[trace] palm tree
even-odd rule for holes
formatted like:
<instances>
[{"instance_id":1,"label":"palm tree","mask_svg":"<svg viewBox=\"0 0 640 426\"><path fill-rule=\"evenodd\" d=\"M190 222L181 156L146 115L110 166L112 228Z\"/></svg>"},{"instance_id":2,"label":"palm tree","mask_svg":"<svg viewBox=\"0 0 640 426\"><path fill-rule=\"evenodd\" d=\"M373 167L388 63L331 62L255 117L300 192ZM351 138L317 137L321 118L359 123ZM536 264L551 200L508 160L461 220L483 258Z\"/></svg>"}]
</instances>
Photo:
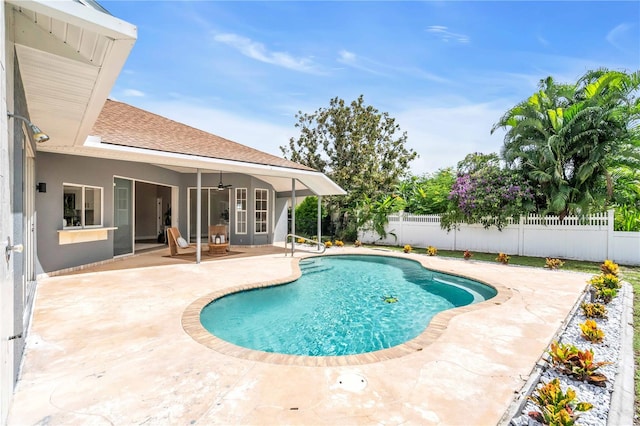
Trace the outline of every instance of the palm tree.
<instances>
[{"instance_id":1,"label":"palm tree","mask_svg":"<svg viewBox=\"0 0 640 426\"><path fill-rule=\"evenodd\" d=\"M638 143L638 121L640 117L640 104L635 96L640 85L640 73L629 74L604 70L588 71L576 84L556 84L551 77L541 81L538 92L508 111L493 127L492 132L499 128L507 129L501 154L508 167L518 170L535 185L544 196L544 200L538 200L538 208L543 213L557 214L562 218L571 213L585 215L594 210L602 209L612 194L612 181L607 169L615 163L630 158L640 159L640 147Z\"/></svg>"}]
</instances>

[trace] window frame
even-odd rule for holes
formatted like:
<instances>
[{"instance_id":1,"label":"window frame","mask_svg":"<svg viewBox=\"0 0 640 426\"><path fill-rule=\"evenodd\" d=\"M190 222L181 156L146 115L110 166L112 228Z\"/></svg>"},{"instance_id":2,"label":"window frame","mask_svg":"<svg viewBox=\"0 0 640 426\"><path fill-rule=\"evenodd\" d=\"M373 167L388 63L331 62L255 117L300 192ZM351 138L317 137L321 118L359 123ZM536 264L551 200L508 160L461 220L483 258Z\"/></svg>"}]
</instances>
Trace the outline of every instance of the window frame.
<instances>
[{"instance_id":1,"label":"window frame","mask_svg":"<svg viewBox=\"0 0 640 426\"><path fill-rule=\"evenodd\" d=\"M82 229L92 229L104 227L104 187L98 186L63 182L63 229L67 230ZM66 204L66 194L65 190L67 187L78 188L80 189L80 200L79 202L81 207L80 212L80 225L64 225ZM87 198L86 193L86 189L99 190L100 192L100 196L99 223L91 225L86 225ZM78 203L76 199L74 203L76 207ZM93 209L95 216L96 209Z\"/></svg>"},{"instance_id":2,"label":"window frame","mask_svg":"<svg viewBox=\"0 0 640 426\"><path fill-rule=\"evenodd\" d=\"M245 186L245 188L235 188L235 231L236 235L246 235L248 232L248 190ZM244 198L239 197L239 193L244 192ZM243 206L242 201L245 201ZM243 224L244 230L241 227Z\"/></svg>"},{"instance_id":3,"label":"window frame","mask_svg":"<svg viewBox=\"0 0 640 426\"><path fill-rule=\"evenodd\" d=\"M263 188L254 188L254 233L263 235L268 234L269 216L268 218L269 206L269 197L268 190ZM265 202L265 209L259 209L258 202ZM263 213L264 217L263 220L258 218L258 213ZM261 192L264 194L264 198L258 198L258 193ZM264 224L264 231L258 230L260 225Z\"/></svg>"}]
</instances>

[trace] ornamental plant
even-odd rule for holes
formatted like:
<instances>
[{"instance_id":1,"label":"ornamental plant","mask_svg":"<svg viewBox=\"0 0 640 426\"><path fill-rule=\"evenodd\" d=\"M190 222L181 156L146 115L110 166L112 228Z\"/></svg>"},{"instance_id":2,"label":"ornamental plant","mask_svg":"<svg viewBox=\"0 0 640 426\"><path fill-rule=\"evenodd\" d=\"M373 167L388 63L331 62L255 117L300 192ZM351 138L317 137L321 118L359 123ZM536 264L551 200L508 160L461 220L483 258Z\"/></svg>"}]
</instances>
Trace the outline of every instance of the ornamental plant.
<instances>
[{"instance_id":1,"label":"ornamental plant","mask_svg":"<svg viewBox=\"0 0 640 426\"><path fill-rule=\"evenodd\" d=\"M496 258L495 260L503 264L508 264L510 259L510 255L509 257L507 254L500 252Z\"/></svg>"},{"instance_id":2,"label":"ornamental plant","mask_svg":"<svg viewBox=\"0 0 640 426\"><path fill-rule=\"evenodd\" d=\"M603 288L599 288L601 289L596 289L596 299L601 301L602 303L607 304L611 302L617 295L618 291L617 289Z\"/></svg>"},{"instance_id":3,"label":"ornamental plant","mask_svg":"<svg viewBox=\"0 0 640 426\"><path fill-rule=\"evenodd\" d=\"M584 323L578 324L582 332L582 337L587 340L593 343L599 343L603 340L605 335L604 331L600 329L595 321L591 319L587 319Z\"/></svg>"},{"instance_id":4,"label":"ornamental plant","mask_svg":"<svg viewBox=\"0 0 640 426\"><path fill-rule=\"evenodd\" d=\"M604 273L595 276L588 282L597 288L601 288L620 289L620 279L616 275L610 274L604 274Z\"/></svg>"},{"instance_id":5,"label":"ornamental plant","mask_svg":"<svg viewBox=\"0 0 640 426\"><path fill-rule=\"evenodd\" d=\"M305 243L305 239L303 238L298 238L297 241L298 244L303 244Z\"/></svg>"},{"instance_id":6,"label":"ornamental plant","mask_svg":"<svg viewBox=\"0 0 640 426\"><path fill-rule=\"evenodd\" d=\"M473 255L473 253L468 250L465 250L463 253L463 258L466 260L470 259Z\"/></svg>"},{"instance_id":7,"label":"ornamental plant","mask_svg":"<svg viewBox=\"0 0 640 426\"><path fill-rule=\"evenodd\" d=\"M601 303L582 303L580 307L581 307L583 315L588 318L600 318L604 319L607 318L607 310L605 305Z\"/></svg>"},{"instance_id":8,"label":"ornamental plant","mask_svg":"<svg viewBox=\"0 0 640 426\"><path fill-rule=\"evenodd\" d=\"M605 365L612 364L609 362L594 362L592 349L582 351L574 345L553 342L547 352L551 359L552 364L561 372L581 381L586 381L598 386L604 386L607 379L605 375L595 371Z\"/></svg>"},{"instance_id":9,"label":"ornamental plant","mask_svg":"<svg viewBox=\"0 0 640 426\"><path fill-rule=\"evenodd\" d=\"M605 260L601 266L600 267L601 270L603 274L608 275L608 274L613 275L617 277L619 272L619 265L610 260Z\"/></svg>"},{"instance_id":10,"label":"ornamental plant","mask_svg":"<svg viewBox=\"0 0 640 426\"><path fill-rule=\"evenodd\" d=\"M333 245L331 241L326 241L324 244L326 248L331 248Z\"/></svg>"},{"instance_id":11,"label":"ornamental plant","mask_svg":"<svg viewBox=\"0 0 640 426\"><path fill-rule=\"evenodd\" d=\"M403 249L404 253L409 253L413 250L412 249L411 245L407 244L408 245L405 245Z\"/></svg>"},{"instance_id":12,"label":"ornamental plant","mask_svg":"<svg viewBox=\"0 0 640 426\"><path fill-rule=\"evenodd\" d=\"M452 206L442 217L441 226L445 229L449 230L462 222L471 224L480 223L486 228L495 225L499 230L507 225L510 218L518 219L520 215L533 210L534 206L534 194L532 188L515 173L506 169L501 169L497 166L490 165L467 173L459 174L451 189L449 196Z\"/></svg>"},{"instance_id":13,"label":"ornamental plant","mask_svg":"<svg viewBox=\"0 0 640 426\"><path fill-rule=\"evenodd\" d=\"M543 424L548 425L569 426L574 424L580 414L576 412L584 412L593 408L592 404L585 402L577 402L576 393L572 388L567 388L566 393L562 390L559 379L555 379L539 387L533 395L528 398L536 405L540 412L534 411L528 413L530 417Z\"/></svg>"},{"instance_id":14,"label":"ornamental plant","mask_svg":"<svg viewBox=\"0 0 640 426\"><path fill-rule=\"evenodd\" d=\"M561 260L556 258L546 258L545 263L545 268L547 268L551 270L553 270L561 268L564 264L565 263Z\"/></svg>"},{"instance_id":15,"label":"ornamental plant","mask_svg":"<svg viewBox=\"0 0 640 426\"><path fill-rule=\"evenodd\" d=\"M437 248L436 248L432 246L428 246L426 249L426 252L428 256L433 256L437 255Z\"/></svg>"},{"instance_id":16,"label":"ornamental plant","mask_svg":"<svg viewBox=\"0 0 640 426\"><path fill-rule=\"evenodd\" d=\"M362 244L360 240L356 240L354 243L354 246L357 247L361 247L362 245Z\"/></svg>"},{"instance_id":17,"label":"ornamental plant","mask_svg":"<svg viewBox=\"0 0 640 426\"><path fill-rule=\"evenodd\" d=\"M344 245L343 241L339 240L335 240L335 246L338 247L343 247Z\"/></svg>"}]
</instances>

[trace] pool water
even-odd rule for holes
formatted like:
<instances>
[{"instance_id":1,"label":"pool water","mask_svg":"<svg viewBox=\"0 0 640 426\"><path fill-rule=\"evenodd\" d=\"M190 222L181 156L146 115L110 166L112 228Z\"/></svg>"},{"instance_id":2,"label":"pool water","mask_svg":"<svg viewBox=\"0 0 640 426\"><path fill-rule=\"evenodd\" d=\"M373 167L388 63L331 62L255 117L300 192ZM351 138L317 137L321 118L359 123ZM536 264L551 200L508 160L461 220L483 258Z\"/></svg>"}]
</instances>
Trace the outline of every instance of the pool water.
<instances>
[{"instance_id":1,"label":"pool water","mask_svg":"<svg viewBox=\"0 0 640 426\"><path fill-rule=\"evenodd\" d=\"M316 257L299 261L302 277L288 284L233 293L213 301L201 311L200 320L204 327L215 336L239 346L262 351L294 355L327 356L349 355L370 352L398 345L414 338L423 332L435 314L445 310L486 300L496 295L495 289L471 280L426 269L415 261L385 256L344 255Z\"/></svg>"}]
</instances>

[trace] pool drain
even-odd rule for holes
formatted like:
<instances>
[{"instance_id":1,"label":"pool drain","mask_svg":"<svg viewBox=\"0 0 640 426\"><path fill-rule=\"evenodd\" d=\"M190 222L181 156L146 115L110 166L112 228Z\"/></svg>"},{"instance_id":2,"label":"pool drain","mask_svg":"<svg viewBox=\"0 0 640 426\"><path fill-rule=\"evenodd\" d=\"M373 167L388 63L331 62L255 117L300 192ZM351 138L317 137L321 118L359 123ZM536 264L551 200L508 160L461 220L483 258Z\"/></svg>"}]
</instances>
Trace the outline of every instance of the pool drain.
<instances>
[{"instance_id":1,"label":"pool drain","mask_svg":"<svg viewBox=\"0 0 640 426\"><path fill-rule=\"evenodd\" d=\"M364 389L367 385L367 381L363 376L352 373L344 374L338 377L337 386L343 389L350 391L359 391Z\"/></svg>"}]
</instances>

